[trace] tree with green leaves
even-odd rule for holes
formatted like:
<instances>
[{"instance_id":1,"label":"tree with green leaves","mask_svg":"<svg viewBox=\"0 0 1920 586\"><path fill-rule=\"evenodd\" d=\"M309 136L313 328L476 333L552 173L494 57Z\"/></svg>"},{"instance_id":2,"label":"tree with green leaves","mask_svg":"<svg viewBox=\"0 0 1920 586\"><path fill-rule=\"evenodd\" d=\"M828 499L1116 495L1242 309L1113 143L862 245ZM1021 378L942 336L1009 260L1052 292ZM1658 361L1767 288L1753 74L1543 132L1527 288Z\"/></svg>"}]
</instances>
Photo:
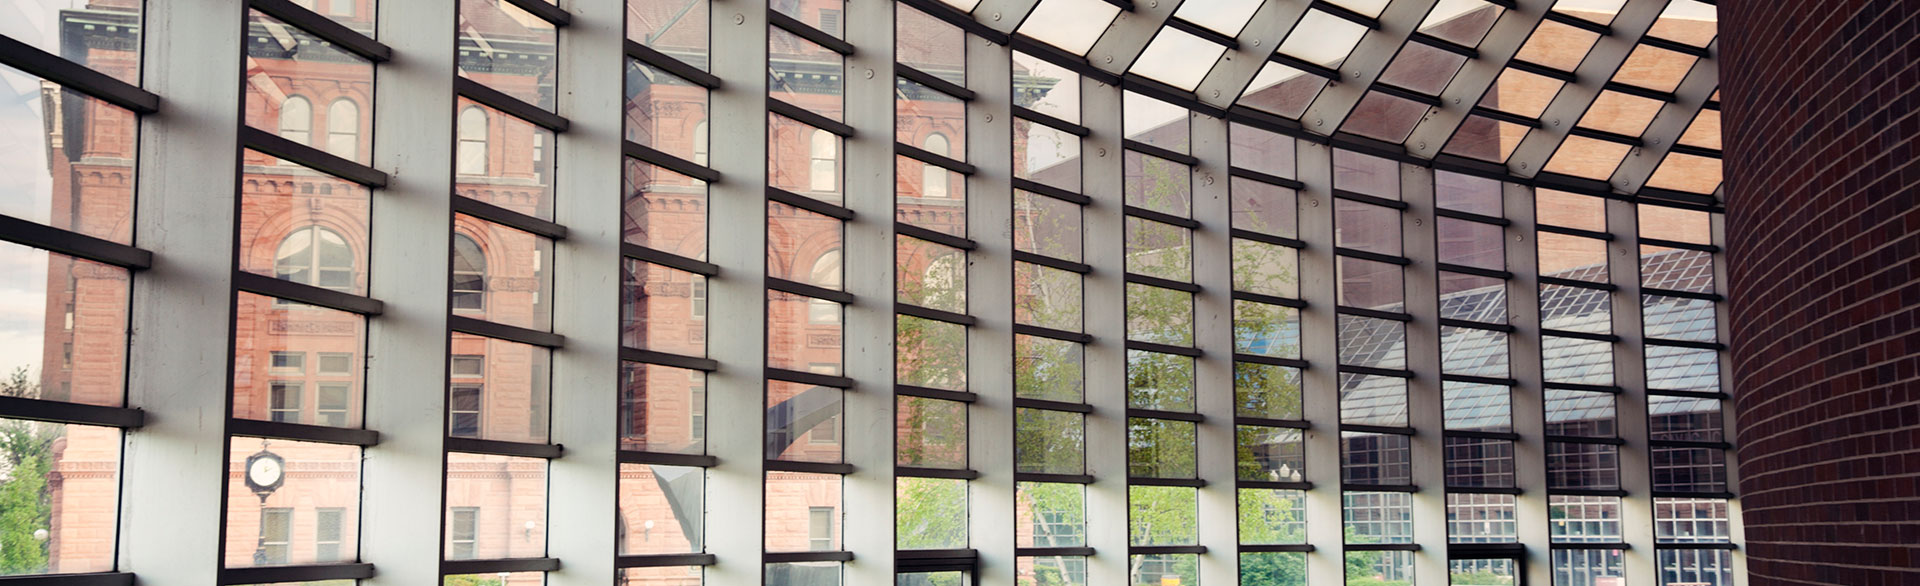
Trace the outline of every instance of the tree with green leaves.
<instances>
[{"instance_id":1,"label":"tree with green leaves","mask_svg":"<svg viewBox=\"0 0 1920 586\"><path fill-rule=\"evenodd\" d=\"M0 520L0 575L43 573L50 570L49 537L53 531L51 495L48 490L48 479L54 460L53 445L64 429L60 425L20 420L0 420L0 467ZM16 369L0 382L0 397L39 398L39 385L29 378L26 367Z\"/></svg>"}]
</instances>

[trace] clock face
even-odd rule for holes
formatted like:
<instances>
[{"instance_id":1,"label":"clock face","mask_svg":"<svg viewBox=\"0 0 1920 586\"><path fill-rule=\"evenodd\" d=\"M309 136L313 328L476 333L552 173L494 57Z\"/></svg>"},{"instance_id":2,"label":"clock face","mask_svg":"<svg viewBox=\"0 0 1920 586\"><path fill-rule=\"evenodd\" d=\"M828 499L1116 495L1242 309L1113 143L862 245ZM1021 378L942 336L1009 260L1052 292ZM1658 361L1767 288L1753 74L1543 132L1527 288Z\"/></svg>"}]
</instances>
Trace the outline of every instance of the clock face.
<instances>
[{"instance_id":1,"label":"clock face","mask_svg":"<svg viewBox=\"0 0 1920 586\"><path fill-rule=\"evenodd\" d=\"M280 481L283 471L280 462L272 458L259 458L252 463L247 472L249 479L256 485L263 487L272 487Z\"/></svg>"}]
</instances>

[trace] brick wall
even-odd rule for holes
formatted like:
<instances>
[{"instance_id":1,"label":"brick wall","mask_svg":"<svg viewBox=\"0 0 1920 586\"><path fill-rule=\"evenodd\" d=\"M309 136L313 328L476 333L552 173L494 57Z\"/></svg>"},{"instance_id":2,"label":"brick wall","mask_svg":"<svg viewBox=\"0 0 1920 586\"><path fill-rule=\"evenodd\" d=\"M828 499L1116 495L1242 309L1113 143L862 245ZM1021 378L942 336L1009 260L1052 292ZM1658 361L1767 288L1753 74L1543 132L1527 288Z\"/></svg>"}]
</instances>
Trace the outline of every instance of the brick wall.
<instances>
[{"instance_id":1,"label":"brick wall","mask_svg":"<svg viewBox=\"0 0 1920 586\"><path fill-rule=\"evenodd\" d=\"M1910 0L1727 0L1720 3L1730 266L1732 283L1731 321L1741 479L1752 585L1791 584L1891 585L1920 583L1920 207L1920 114L1920 4Z\"/></svg>"}]
</instances>

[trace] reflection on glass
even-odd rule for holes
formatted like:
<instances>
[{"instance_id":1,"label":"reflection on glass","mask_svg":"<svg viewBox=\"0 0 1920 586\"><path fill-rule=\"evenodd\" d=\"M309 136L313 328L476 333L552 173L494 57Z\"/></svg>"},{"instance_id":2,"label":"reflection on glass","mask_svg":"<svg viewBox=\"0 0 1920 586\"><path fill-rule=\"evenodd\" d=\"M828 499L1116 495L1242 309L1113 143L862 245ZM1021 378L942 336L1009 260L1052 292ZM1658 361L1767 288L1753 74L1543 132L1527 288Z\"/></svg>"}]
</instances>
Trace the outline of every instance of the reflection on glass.
<instances>
[{"instance_id":1,"label":"reflection on glass","mask_svg":"<svg viewBox=\"0 0 1920 586\"><path fill-rule=\"evenodd\" d=\"M544 557L546 553L548 462L542 459L459 453L448 453L447 462L444 557L449 560L530 558Z\"/></svg>"},{"instance_id":2,"label":"reflection on glass","mask_svg":"<svg viewBox=\"0 0 1920 586\"><path fill-rule=\"evenodd\" d=\"M963 390L967 387L966 361L967 343L967 329L964 325L903 315L896 316L895 354L896 358L896 379L900 384L956 391Z\"/></svg>"},{"instance_id":3,"label":"reflection on glass","mask_svg":"<svg viewBox=\"0 0 1920 586\"><path fill-rule=\"evenodd\" d=\"M1236 105L1242 105L1289 119L1298 119L1327 83L1327 79L1288 66L1272 62L1264 64Z\"/></svg>"},{"instance_id":4,"label":"reflection on glass","mask_svg":"<svg viewBox=\"0 0 1920 586\"><path fill-rule=\"evenodd\" d=\"M1014 123L1015 135L1013 160L1015 177L1034 181L1074 192L1081 191L1081 139L1074 134L1020 118L1016 118Z\"/></svg>"},{"instance_id":5,"label":"reflection on glass","mask_svg":"<svg viewBox=\"0 0 1920 586\"><path fill-rule=\"evenodd\" d=\"M842 201L841 154L843 139L837 135L776 114L769 114L767 131L769 139L768 186L800 194L828 203L838 204Z\"/></svg>"},{"instance_id":6,"label":"reflection on glass","mask_svg":"<svg viewBox=\"0 0 1920 586\"><path fill-rule=\"evenodd\" d=\"M1392 369L1406 369L1406 322L1351 315L1338 315L1339 364Z\"/></svg>"},{"instance_id":7,"label":"reflection on glass","mask_svg":"<svg viewBox=\"0 0 1920 586\"><path fill-rule=\"evenodd\" d=\"M1609 276L1605 240L1548 232L1539 232L1537 237L1539 272L1540 276L1595 282L1607 282Z\"/></svg>"},{"instance_id":8,"label":"reflection on glass","mask_svg":"<svg viewBox=\"0 0 1920 586\"><path fill-rule=\"evenodd\" d=\"M1081 210L1079 205L1015 189L1014 200L1013 235L1016 249L1058 259L1078 262L1082 259Z\"/></svg>"},{"instance_id":9,"label":"reflection on glass","mask_svg":"<svg viewBox=\"0 0 1920 586\"><path fill-rule=\"evenodd\" d=\"M370 160L373 75L373 63L257 11L248 10L249 38L246 49L244 89L247 125L364 165Z\"/></svg>"},{"instance_id":10,"label":"reflection on glass","mask_svg":"<svg viewBox=\"0 0 1920 586\"><path fill-rule=\"evenodd\" d=\"M1411 438L1405 435L1346 432L1342 434L1342 481L1348 484L1388 485L1405 485L1411 482Z\"/></svg>"},{"instance_id":11,"label":"reflection on glass","mask_svg":"<svg viewBox=\"0 0 1920 586\"><path fill-rule=\"evenodd\" d=\"M274 167L266 155L247 149L242 157L250 162L241 177L240 258L240 268L248 272L355 295L366 295L369 251L369 216L370 194L368 188L283 161Z\"/></svg>"},{"instance_id":12,"label":"reflection on glass","mask_svg":"<svg viewBox=\"0 0 1920 586\"><path fill-rule=\"evenodd\" d=\"M1346 373L1340 373L1340 396L1341 418L1342 424L1402 427L1409 425L1407 407L1408 380L1403 378Z\"/></svg>"},{"instance_id":13,"label":"reflection on glass","mask_svg":"<svg viewBox=\"0 0 1920 586\"><path fill-rule=\"evenodd\" d=\"M454 221L455 259L451 292L456 300L454 311L496 323L539 330L550 329L551 318L553 242L547 238L462 214L456 214Z\"/></svg>"},{"instance_id":14,"label":"reflection on glass","mask_svg":"<svg viewBox=\"0 0 1920 586\"><path fill-rule=\"evenodd\" d=\"M1126 286L1127 326L1127 337L1132 340L1189 347L1193 345L1193 314L1192 294L1188 292L1130 283Z\"/></svg>"},{"instance_id":15,"label":"reflection on glass","mask_svg":"<svg viewBox=\"0 0 1920 586\"><path fill-rule=\"evenodd\" d=\"M1599 385L1612 385L1614 381L1611 343L1605 341L1549 336L1542 336L1542 344L1544 377L1546 382Z\"/></svg>"},{"instance_id":16,"label":"reflection on glass","mask_svg":"<svg viewBox=\"0 0 1920 586\"><path fill-rule=\"evenodd\" d=\"M1294 248L1246 239L1232 239L1233 290L1287 298L1297 298L1299 294L1298 273L1298 252Z\"/></svg>"},{"instance_id":17,"label":"reflection on glass","mask_svg":"<svg viewBox=\"0 0 1920 586\"><path fill-rule=\"evenodd\" d=\"M767 367L839 375L842 362L842 316L844 309L838 303L769 290L767 312Z\"/></svg>"},{"instance_id":18,"label":"reflection on glass","mask_svg":"<svg viewBox=\"0 0 1920 586\"><path fill-rule=\"evenodd\" d=\"M0 105L0 121L14 131L0 147L0 153L8 163L0 177L0 214L125 244L131 243L135 153L137 121L133 113L0 64L0 85L17 92L16 98ZM0 18L0 31L14 39L31 41L35 35L15 36L17 22ZM41 129L57 129L84 123L88 132L48 134Z\"/></svg>"},{"instance_id":19,"label":"reflection on glass","mask_svg":"<svg viewBox=\"0 0 1920 586\"><path fill-rule=\"evenodd\" d=\"M0 576L100 572L114 569L122 436L120 429L0 418L0 461L8 465L7 480L1 483L7 499L7 540L15 549L0 568ZM33 383L10 375L0 385L7 396L32 396ZM235 506L243 506L256 516L260 510L259 502L241 488ZM254 542L246 542L244 554L252 555ZM36 543L35 530L45 531ZM227 545L231 553L238 536Z\"/></svg>"},{"instance_id":20,"label":"reflection on glass","mask_svg":"<svg viewBox=\"0 0 1920 586\"><path fill-rule=\"evenodd\" d=\"M916 306L958 313L966 313L966 253L962 250L904 235L896 235L896 301Z\"/></svg>"},{"instance_id":21,"label":"reflection on glass","mask_svg":"<svg viewBox=\"0 0 1920 586\"><path fill-rule=\"evenodd\" d=\"M1082 330L1082 280L1079 274L1035 264L1016 262L1014 274L1015 300L1015 319L1017 323L1075 332Z\"/></svg>"},{"instance_id":22,"label":"reflection on glass","mask_svg":"<svg viewBox=\"0 0 1920 586\"><path fill-rule=\"evenodd\" d=\"M1241 584L1269 586L1307 586L1306 575L1307 552L1241 552L1239 556L1238 576ZM1241 535L1245 535L1244 528Z\"/></svg>"},{"instance_id":23,"label":"reflection on glass","mask_svg":"<svg viewBox=\"0 0 1920 586\"><path fill-rule=\"evenodd\" d=\"M546 348L455 332L450 339L448 417L448 436L453 437L546 444L548 440L549 361L551 351Z\"/></svg>"},{"instance_id":24,"label":"reflection on glass","mask_svg":"<svg viewBox=\"0 0 1920 586\"><path fill-rule=\"evenodd\" d=\"M242 292L237 294L234 342L234 370L232 386L232 414L235 418L336 427L360 428L365 365L361 357L366 346L364 316Z\"/></svg>"},{"instance_id":25,"label":"reflection on glass","mask_svg":"<svg viewBox=\"0 0 1920 586\"><path fill-rule=\"evenodd\" d=\"M1438 262L1492 270L1506 270L1503 231L1501 226L1451 218L1437 218L1435 222L1438 242Z\"/></svg>"},{"instance_id":26,"label":"reflection on glass","mask_svg":"<svg viewBox=\"0 0 1920 586\"><path fill-rule=\"evenodd\" d=\"M1314 64L1337 69L1367 31L1366 27L1319 10L1308 10L1282 44L1278 48L1276 52Z\"/></svg>"},{"instance_id":27,"label":"reflection on glass","mask_svg":"<svg viewBox=\"0 0 1920 586\"><path fill-rule=\"evenodd\" d=\"M1128 406L1132 408L1190 412L1194 409L1194 379L1195 359L1191 357L1135 350L1128 350L1127 355L1127 388Z\"/></svg>"},{"instance_id":28,"label":"reflection on glass","mask_svg":"<svg viewBox=\"0 0 1920 586\"><path fill-rule=\"evenodd\" d=\"M706 260L707 224L707 183L634 159L626 159L624 163L623 186L625 195L622 205L622 237L624 242L697 260Z\"/></svg>"},{"instance_id":29,"label":"reflection on glass","mask_svg":"<svg viewBox=\"0 0 1920 586\"><path fill-rule=\"evenodd\" d=\"M1022 473L1061 474L1084 474L1085 428L1085 417L1082 413L1025 408L1017 408L1016 413L1016 471Z\"/></svg>"},{"instance_id":30,"label":"reflection on glass","mask_svg":"<svg viewBox=\"0 0 1920 586\"><path fill-rule=\"evenodd\" d=\"M895 11L896 43L896 61L961 86L966 84L965 58L966 54L966 33L960 28L914 8L904 5Z\"/></svg>"},{"instance_id":31,"label":"reflection on glass","mask_svg":"<svg viewBox=\"0 0 1920 586\"><path fill-rule=\"evenodd\" d=\"M703 551L703 523L705 470L700 468L631 464L622 464L620 468L617 528L617 550L620 555L695 553Z\"/></svg>"},{"instance_id":32,"label":"reflection on glass","mask_svg":"<svg viewBox=\"0 0 1920 586\"><path fill-rule=\"evenodd\" d=\"M1016 32L1076 55L1085 55L1119 13L1120 7L1100 0L1040 0Z\"/></svg>"},{"instance_id":33,"label":"reflection on glass","mask_svg":"<svg viewBox=\"0 0 1920 586\"><path fill-rule=\"evenodd\" d=\"M1128 476L1139 478L1195 478L1197 474L1196 424L1192 422L1130 417L1128 421ZM1134 487L1135 491L1147 487Z\"/></svg>"},{"instance_id":34,"label":"reflection on glass","mask_svg":"<svg viewBox=\"0 0 1920 586\"><path fill-rule=\"evenodd\" d=\"M1347 543L1356 545L1413 542L1412 509L1413 494L1401 492L1370 492L1348 491L1342 495L1344 520L1347 532Z\"/></svg>"},{"instance_id":35,"label":"reflection on glass","mask_svg":"<svg viewBox=\"0 0 1920 586\"><path fill-rule=\"evenodd\" d=\"M842 564L838 562L796 562L794 563L771 563L765 565L765 583L770 585L789 586L841 586Z\"/></svg>"},{"instance_id":36,"label":"reflection on glass","mask_svg":"<svg viewBox=\"0 0 1920 586\"><path fill-rule=\"evenodd\" d=\"M1198 556L1191 554L1140 554L1129 556L1130 579L1129 586L1161 586L1167 584L1198 584Z\"/></svg>"},{"instance_id":37,"label":"reflection on glass","mask_svg":"<svg viewBox=\"0 0 1920 586\"><path fill-rule=\"evenodd\" d=\"M1237 361L1234 366L1236 406L1236 416L1289 420L1297 420L1302 418L1300 371L1296 368Z\"/></svg>"},{"instance_id":38,"label":"reflection on glass","mask_svg":"<svg viewBox=\"0 0 1920 586\"><path fill-rule=\"evenodd\" d=\"M895 102L896 116L895 140L902 144L920 148L934 154L960 161L967 161L965 103L958 98L904 78L896 80Z\"/></svg>"},{"instance_id":39,"label":"reflection on glass","mask_svg":"<svg viewBox=\"0 0 1920 586\"><path fill-rule=\"evenodd\" d=\"M1396 256L1402 255L1401 216L1400 210L1343 199L1336 199L1335 210L1336 242L1338 246L1361 251Z\"/></svg>"},{"instance_id":40,"label":"reflection on glass","mask_svg":"<svg viewBox=\"0 0 1920 586\"><path fill-rule=\"evenodd\" d=\"M900 222L954 236L966 237L966 176L951 170L904 156L896 156L895 161L896 203L895 216ZM928 147L942 147L947 144L942 136L936 135L928 139Z\"/></svg>"},{"instance_id":41,"label":"reflection on glass","mask_svg":"<svg viewBox=\"0 0 1920 586\"><path fill-rule=\"evenodd\" d=\"M1192 231L1187 228L1136 217L1127 217L1125 221L1126 231L1126 272L1177 281L1190 282L1193 278Z\"/></svg>"},{"instance_id":42,"label":"reflection on glass","mask_svg":"<svg viewBox=\"0 0 1920 586\"><path fill-rule=\"evenodd\" d=\"M128 302L131 279L128 270L7 242L0 242L0 310L6 317L0 320L0 339L7 340L6 351L0 355L0 395L118 407L124 403L128 334Z\"/></svg>"},{"instance_id":43,"label":"reflection on glass","mask_svg":"<svg viewBox=\"0 0 1920 586\"><path fill-rule=\"evenodd\" d=\"M234 436L230 441L224 567L230 568L351 561L357 558L361 447Z\"/></svg>"},{"instance_id":44,"label":"reflection on glass","mask_svg":"<svg viewBox=\"0 0 1920 586\"><path fill-rule=\"evenodd\" d=\"M958 402L907 396L896 397L896 464L900 466L953 469L964 469L967 465L967 404Z\"/></svg>"},{"instance_id":45,"label":"reflection on glass","mask_svg":"<svg viewBox=\"0 0 1920 586\"><path fill-rule=\"evenodd\" d=\"M1448 430L1496 432L1508 432L1512 430L1512 393L1509 387L1498 385L1452 381L1443 381L1444 427Z\"/></svg>"},{"instance_id":46,"label":"reflection on glass","mask_svg":"<svg viewBox=\"0 0 1920 586\"><path fill-rule=\"evenodd\" d=\"M1621 498L1610 496L1586 496L1550 495L1550 527L1551 538L1554 543L1617 542L1622 540Z\"/></svg>"},{"instance_id":47,"label":"reflection on glass","mask_svg":"<svg viewBox=\"0 0 1920 586\"><path fill-rule=\"evenodd\" d=\"M1129 546L1192 545L1197 543L1197 524L1198 518L1196 505L1197 489L1189 487L1141 486L1128 486L1129 514Z\"/></svg>"},{"instance_id":48,"label":"reflection on glass","mask_svg":"<svg viewBox=\"0 0 1920 586\"><path fill-rule=\"evenodd\" d=\"M1300 325L1299 310L1294 308L1247 301L1234 300L1233 305L1233 320L1235 352L1239 354L1263 355L1284 358L1300 358Z\"/></svg>"},{"instance_id":49,"label":"reflection on glass","mask_svg":"<svg viewBox=\"0 0 1920 586\"><path fill-rule=\"evenodd\" d=\"M1017 547L1083 547L1087 541L1087 522L1083 486L1079 484L1018 482L1016 486L1016 505L1020 522L1031 524L1031 530L1021 526L1015 533ZM1050 565L1041 561L1043 568ZM1022 564L1029 563L1023 558Z\"/></svg>"},{"instance_id":50,"label":"reflection on glass","mask_svg":"<svg viewBox=\"0 0 1920 586\"><path fill-rule=\"evenodd\" d=\"M1014 104L1056 117L1067 122L1076 123L1080 122L1080 76L1072 71L1048 61L1015 50L1012 57L1015 83Z\"/></svg>"},{"instance_id":51,"label":"reflection on glass","mask_svg":"<svg viewBox=\"0 0 1920 586\"><path fill-rule=\"evenodd\" d=\"M626 69L625 89L626 95L622 108L625 139L700 165L708 164L709 137L707 89L637 60L629 60Z\"/></svg>"},{"instance_id":52,"label":"reflection on glass","mask_svg":"<svg viewBox=\"0 0 1920 586\"><path fill-rule=\"evenodd\" d=\"M708 0L626 0L626 33L628 38L704 70L708 68L708 53L710 29L710 9Z\"/></svg>"},{"instance_id":53,"label":"reflection on glass","mask_svg":"<svg viewBox=\"0 0 1920 586\"><path fill-rule=\"evenodd\" d=\"M1297 225L1296 194L1294 190L1249 179L1235 177L1231 179L1231 188L1233 195L1231 227L1287 238L1298 237Z\"/></svg>"},{"instance_id":54,"label":"reflection on glass","mask_svg":"<svg viewBox=\"0 0 1920 586\"><path fill-rule=\"evenodd\" d=\"M765 455L768 460L780 460L837 463L843 459L843 394L841 389L781 381L768 381L766 385L767 399Z\"/></svg>"},{"instance_id":55,"label":"reflection on glass","mask_svg":"<svg viewBox=\"0 0 1920 586\"><path fill-rule=\"evenodd\" d=\"M1403 305L1405 297L1403 266L1395 264L1362 259L1354 257L1336 256L1337 294L1339 304L1343 306L1398 312L1404 311Z\"/></svg>"},{"instance_id":56,"label":"reflection on glass","mask_svg":"<svg viewBox=\"0 0 1920 586\"><path fill-rule=\"evenodd\" d=\"M620 449L646 452L699 454L704 452L707 416L705 372L624 361L621 366L620 437Z\"/></svg>"},{"instance_id":57,"label":"reflection on glass","mask_svg":"<svg viewBox=\"0 0 1920 586\"><path fill-rule=\"evenodd\" d=\"M837 37L844 36L844 0L818 0L810 2L783 1L770 3L769 7L773 10L795 19L804 24Z\"/></svg>"},{"instance_id":58,"label":"reflection on glass","mask_svg":"<svg viewBox=\"0 0 1920 586\"><path fill-rule=\"evenodd\" d=\"M967 480L961 479L898 477L896 481L896 548L904 550L919 549L958 549L967 546L968 509L967 504Z\"/></svg>"},{"instance_id":59,"label":"reflection on glass","mask_svg":"<svg viewBox=\"0 0 1920 586\"><path fill-rule=\"evenodd\" d=\"M554 194L555 134L551 131L463 97L458 99L456 110L455 193L460 196L484 202L543 219L552 220Z\"/></svg>"},{"instance_id":60,"label":"reflection on glass","mask_svg":"<svg viewBox=\"0 0 1920 586\"><path fill-rule=\"evenodd\" d=\"M1278 428L1241 425L1236 428L1236 478L1240 480L1272 482L1299 482L1303 480L1305 457L1301 430L1292 428ZM1243 520L1247 512L1243 510Z\"/></svg>"},{"instance_id":61,"label":"reflection on glass","mask_svg":"<svg viewBox=\"0 0 1920 586\"><path fill-rule=\"evenodd\" d=\"M707 280L705 276L631 259L622 259L621 333L623 346L697 357L706 356Z\"/></svg>"},{"instance_id":62,"label":"reflection on glass","mask_svg":"<svg viewBox=\"0 0 1920 586\"><path fill-rule=\"evenodd\" d=\"M770 96L836 121L843 121L845 83L841 71L844 60L842 55L778 27L769 27L768 91Z\"/></svg>"},{"instance_id":63,"label":"reflection on glass","mask_svg":"<svg viewBox=\"0 0 1920 586\"><path fill-rule=\"evenodd\" d=\"M1548 488L1553 489L1596 490L1616 490L1620 489L1619 470L1619 446L1607 444L1590 444L1559 442L1549 442L1547 452Z\"/></svg>"},{"instance_id":64,"label":"reflection on glass","mask_svg":"<svg viewBox=\"0 0 1920 586\"><path fill-rule=\"evenodd\" d=\"M556 109L555 87L558 75L557 50L558 31L552 24L506 1L500 0L460 0L459 38L457 63L460 75L549 111Z\"/></svg>"},{"instance_id":65,"label":"reflection on glass","mask_svg":"<svg viewBox=\"0 0 1920 586\"><path fill-rule=\"evenodd\" d=\"M1125 204L1180 217L1190 217L1192 193L1192 169L1180 163L1127 150L1124 155Z\"/></svg>"},{"instance_id":66,"label":"reflection on glass","mask_svg":"<svg viewBox=\"0 0 1920 586\"><path fill-rule=\"evenodd\" d=\"M839 475L769 471L765 483L765 550L771 552L834 551L841 549L842 523L841 499L842 495L842 479ZM792 580L777 583L769 580L769 584L795 584ZM833 564L833 575L838 576L838 564ZM798 582L811 585L816 582Z\"/></svg>"},{"instance_id":67,"label":"reflection on glass","mask_svg":"<svg viewBox=\"0 0 1920 586\"><path fill-rule=\"evenodd\" d=\"M767 227L768 245L767 269L769 277L784 279L834 290L842 289L843 270L841 249L843 223L838 219L781 203L769 202Z\"/></svg>"},{"instance_id":68,"label":"reflection on glass","mask_svg":"<svg viewBox=\"0 0 1920 586\"><path fill-rule=\"evenodd\" d=\"M1502 279L1441 271L1439 275L1440 291L1440 316L1444 319L1456 319L1483 323L1502 324L1507 323L1507 308L1506 281Z\"/></svg>"},{"instance_id":69,"label":"reflection on glass","mask_svg":"<svg viewBox=\"0 0 1920 586\"><path fill-rule=\"evenodd\" d=\"M1427 105L1378 91L1369 91L1341 126L1341 131L1393 143L1399 143L1405 141L1417 123L1426 116L1431 109ZM1418 46L1412 42L1407 46ZM1441 53L1446 56L1453 53Z\"/></svg>"},{"instance_id":70,"label":"reflection on glass","mask_svg":"<svg viewBox=\"0 0 1920 586\"><path fill-rule=\"evenodd\" d=\"M1017 397L1070 402L1082 401L1084 385L1084 347L1078 343L1035 336L1015 335L1015 392Z\"/></svg>"},{"instance_id":71,"label":"reflection on glass","mask_svg":"<svg viewBox=\"0 0 1920 586\"><path fill-rule=\"evenodd\" d=\"M10 3L6 18L0 19L0 34L128 83L138 85L140 75L141 19L141 2L103 2L99 0L35 0L30 2Z\"/></svg>"},{"instance_id":72,"label":"reflection on glass","mask_svg":"<svg viewBox=\"0 0 1920 586\"><path fill-rule=\"evenodd\" d=\"M1133 63L1129 72L1189 91L1194 90L1211 69L1211 65L1225 52L1226 47L1172 27L1163 27Z\"/></svg>"},{"instance_id":73,"label":"reflection on glass","mask_svg":"<svg viewBox=\"0 0 1920 586\"><path fill-rule=\"evenodd\" d=\"M1295 490L1239 489L1238 494L1238 522L1240 543L1246 545L1299 544L1306 542L1305 525L1304 492ZM1242 579L1246 580L1247 574L1243 568ZM1267 582L1253 582L1258 585Z\"/></svg>"},{"instance_id":74,"label":"reflection on glass","mask_svg":"<svg viewBox=\"0 0 1920 586\"><path fill-rule=\"evenodd\" d=\"M1547 389L1544 394L1546 430L1547 435L1608 438L1615 437L1617 433L1616 422L1615 398L1611 393Z\"/></svg>"},{"instance_id":75,"label":"reflection on glass","mask_svg":"<svg viewBox=\"0 0 1920 586\"><path fill-rule=\"evenodd\" d=\"M1508 333L1495 330L1442 326L1440 330L1442 373L1503 378L1509 375Z\"/></svg>"},{"instance_id":76,"label":"reflection on glass","mask_svg":"<svg viewBox=\"0 0 1920 586\"><path fill-rule=\"evenodd\" d=\"M1515 445L1513 441L1491 439L1456 437L1446 437L1444 443L1444 480L1447 487L1474 488L1492 487L1507 488L1514 487L1516 480Z\"/></svg>"}]
</instances>

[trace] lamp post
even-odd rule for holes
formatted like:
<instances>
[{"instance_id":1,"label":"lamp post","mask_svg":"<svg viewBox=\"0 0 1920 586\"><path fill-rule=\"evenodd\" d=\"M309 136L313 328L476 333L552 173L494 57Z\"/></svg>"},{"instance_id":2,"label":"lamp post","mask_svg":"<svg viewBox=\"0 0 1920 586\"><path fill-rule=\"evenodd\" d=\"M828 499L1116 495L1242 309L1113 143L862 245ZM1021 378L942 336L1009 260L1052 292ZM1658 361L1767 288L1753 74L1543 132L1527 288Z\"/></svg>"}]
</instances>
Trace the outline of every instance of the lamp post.
<instances>
[{"instance_id":1,"label":"lamp post","mask_svg":"<svg viewBox=\"0 0 1920 586\"><path fill-rule=\"evenodd\" d=\"M261 450L246 459L244 479L246 486L260 498L260 514L263 521L260 531L253 560L256 565L266 565L269 560L265 549L267 541L267 527L264 521L266 502L272 493L282 486L285 479L284 458L267 450L267 443L263 440Z\"/></svg>"}]
</instances>

